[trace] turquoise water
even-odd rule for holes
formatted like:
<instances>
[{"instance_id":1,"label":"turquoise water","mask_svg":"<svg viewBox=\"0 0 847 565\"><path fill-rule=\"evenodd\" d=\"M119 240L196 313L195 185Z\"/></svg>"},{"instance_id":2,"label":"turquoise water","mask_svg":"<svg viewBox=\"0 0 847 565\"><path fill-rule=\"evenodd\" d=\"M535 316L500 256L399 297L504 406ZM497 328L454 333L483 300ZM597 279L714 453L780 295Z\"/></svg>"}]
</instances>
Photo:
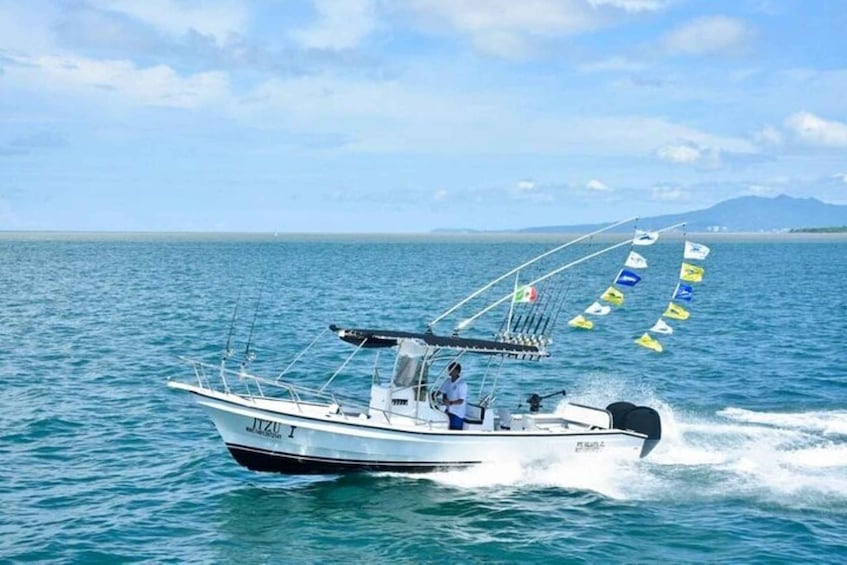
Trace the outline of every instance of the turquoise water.
<instances>
[{"instance_id":1,"label":"turquoise water","mask_svg":"<svg viewBox=\"0 0 847 565\"><path fill-rule=\"evenodd\" d=\"M590 333L568 329L564 322L592 302L607 287L628 250L613 252L576 269L566 286L568 305L559 322L550 360L506 370L500 402L515 405L527 394L568 388L570 399L596 405L623 399L655 406L663 416L664 440L648 459L636 462L587 461L576 467L558 462L527 467L515 465L416 475L394 474L290 477L252 473L234 464L210 422L189 396L166 388L167 378L191 377L179 354L214 359L222 348L239 288L241 309L235 333L237 351L244 349L259 291L263 288L254 331L255 372L274 376L329 323L414 330L479 285L554 242L526 239L66 236L5 236L0 241L0 508L0 557L17 561L154 561L323 562L345 559L413 562L550 560L575 561L843 561L847 559L847 315L844 294L847 240L711 241L705 280L696 286L690 321L677 322L661 356L631 344L661 314L675 283L683 246L676 240L642 249L652 265L624 305ZM334 340L325 351L333 356L293 372L307 383L321 383L352 349ZM370 363L354 361L336 382L340 391L365 392ZM595 252L604 244L595 242L575 251ZM474 364L465 368L473 385Z\"/></svg>"}]
</instances>

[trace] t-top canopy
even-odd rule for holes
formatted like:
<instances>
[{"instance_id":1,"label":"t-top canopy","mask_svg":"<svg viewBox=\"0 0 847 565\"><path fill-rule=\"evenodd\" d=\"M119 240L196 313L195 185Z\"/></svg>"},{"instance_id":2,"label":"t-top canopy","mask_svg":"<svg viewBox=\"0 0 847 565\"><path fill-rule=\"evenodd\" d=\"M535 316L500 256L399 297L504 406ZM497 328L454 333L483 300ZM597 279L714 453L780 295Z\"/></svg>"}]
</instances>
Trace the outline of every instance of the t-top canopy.
<instances>
[{"instance_id":1,"label":"t-top canopy","mask_svg":"<svg viewBox=\"0 0 847 565\"><path fill-rule=\"evenodd\" d=\"M456 337L439 336L429 332L422 333L387 330L353 328L349 329L341 328L333 324L329 329L337 334L339 338L349 343L366 348L393 347L398 345L399 340L408 339L415 339L420 340L432 347L464 351L483 354L502 354L516 356L544 357L550 355L538 345Z\"/></svg>"}]
</instances>

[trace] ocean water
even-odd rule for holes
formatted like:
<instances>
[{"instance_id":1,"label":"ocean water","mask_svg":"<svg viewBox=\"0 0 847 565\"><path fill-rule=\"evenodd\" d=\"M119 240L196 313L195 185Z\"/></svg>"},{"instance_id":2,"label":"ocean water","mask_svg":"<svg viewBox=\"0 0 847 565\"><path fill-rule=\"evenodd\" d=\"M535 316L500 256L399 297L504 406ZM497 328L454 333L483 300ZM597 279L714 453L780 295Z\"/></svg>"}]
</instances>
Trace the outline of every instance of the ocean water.
<instances>
[{"instance_id":1,"label":"ocean water","mask_svg":"<svg viewBox=\"0 0 847 565\"><path fill-rule=\"evenodd\" d=\"M414 330L486 281L562 239L477 237L324 237L1 234L0 253L0 560L64 562L169 561L260 563L358 561L440 562L590 562L625 561L844 562L847 558L847 312L843 282L847 266L847 239L819 237L741 240L730 237L703 239L712 249L685 322L677 322L660 355L631 343L660 315L674 288L682 253L682 241L674 238L640 250L652 264L624 304L589 332L568 329L565 322L595 300L612 280L629 249L611 252L569 271L558 290L567 299L555 332L551 359L505 369L500 403L517 405L528 394L567 389L571 400L595 405L625 399L657 407L663 419L664 440L649 458L634 462L584 459L578 465L555 461L523 467L519 464L412 475L392 474L298 477L253 473L235 464L209 421L190 396L167 388L168 378L191 379L190 368L177 359L181 354L215 361L224 345L236 302L239 310L232 337L238 359L253 325L254 372L273 377L329 323ZM320 384L352 349L335 339L320 350L323 355L291 372L306 384ZM355 395L368 390L370 361L357 359L336 379L336 389ZM601 249L614 239L575 245L561 261ZM467 360L465 372L471 384L479 367ZM495 319L474 329L484 335Z\"/></svg>"}]
</instances>

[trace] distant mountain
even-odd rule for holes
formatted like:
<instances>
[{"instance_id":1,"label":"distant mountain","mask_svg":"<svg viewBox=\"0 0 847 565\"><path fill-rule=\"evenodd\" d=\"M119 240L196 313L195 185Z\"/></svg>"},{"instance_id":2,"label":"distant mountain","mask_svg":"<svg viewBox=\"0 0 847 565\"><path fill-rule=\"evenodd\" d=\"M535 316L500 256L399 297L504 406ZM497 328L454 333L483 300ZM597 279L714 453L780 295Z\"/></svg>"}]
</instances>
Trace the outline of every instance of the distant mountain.
<instances>
[{"instance_id":1,"label":"distant mountain","mask_svg":"<svg viewBox=\"0 0 847 565\"><path fill-rule=\"evenodd\" d=\"M721 232L755 232L788 231L792 229L824 228L847 225L847 206L828 204L814 198L795 198L785 195L781 195L774 198L767 198L755 196L746 196L723 201L709 208L685 213L657 216L639 219L639 224L643 226L658 227L685 222L687 231L700 232L710 231ZM590 231L601 228L602 224L589 225L549 226L523 228L517 231L525 233L577 233Z\"/></svg>"}]
</instances>

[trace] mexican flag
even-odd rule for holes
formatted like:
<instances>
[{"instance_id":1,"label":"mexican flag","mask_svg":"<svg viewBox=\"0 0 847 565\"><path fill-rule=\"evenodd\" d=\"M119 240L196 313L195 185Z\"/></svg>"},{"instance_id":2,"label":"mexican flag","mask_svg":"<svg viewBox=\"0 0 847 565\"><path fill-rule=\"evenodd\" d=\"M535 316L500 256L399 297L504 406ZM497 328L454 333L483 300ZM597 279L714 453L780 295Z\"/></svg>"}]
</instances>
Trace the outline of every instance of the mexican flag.
<instances>
[{"instance_id":1,"label":"mexican flag","mask_svg":"<svg viewBox=\"0 0 847 565\"><path fill-rule=\"evenodd\" d=\"M526 285L518 288L515 293L513 301L517 303L528 303L535 302L537 298L538 293L536 287L532 286Z\"/></svg>"}]
</instances>

